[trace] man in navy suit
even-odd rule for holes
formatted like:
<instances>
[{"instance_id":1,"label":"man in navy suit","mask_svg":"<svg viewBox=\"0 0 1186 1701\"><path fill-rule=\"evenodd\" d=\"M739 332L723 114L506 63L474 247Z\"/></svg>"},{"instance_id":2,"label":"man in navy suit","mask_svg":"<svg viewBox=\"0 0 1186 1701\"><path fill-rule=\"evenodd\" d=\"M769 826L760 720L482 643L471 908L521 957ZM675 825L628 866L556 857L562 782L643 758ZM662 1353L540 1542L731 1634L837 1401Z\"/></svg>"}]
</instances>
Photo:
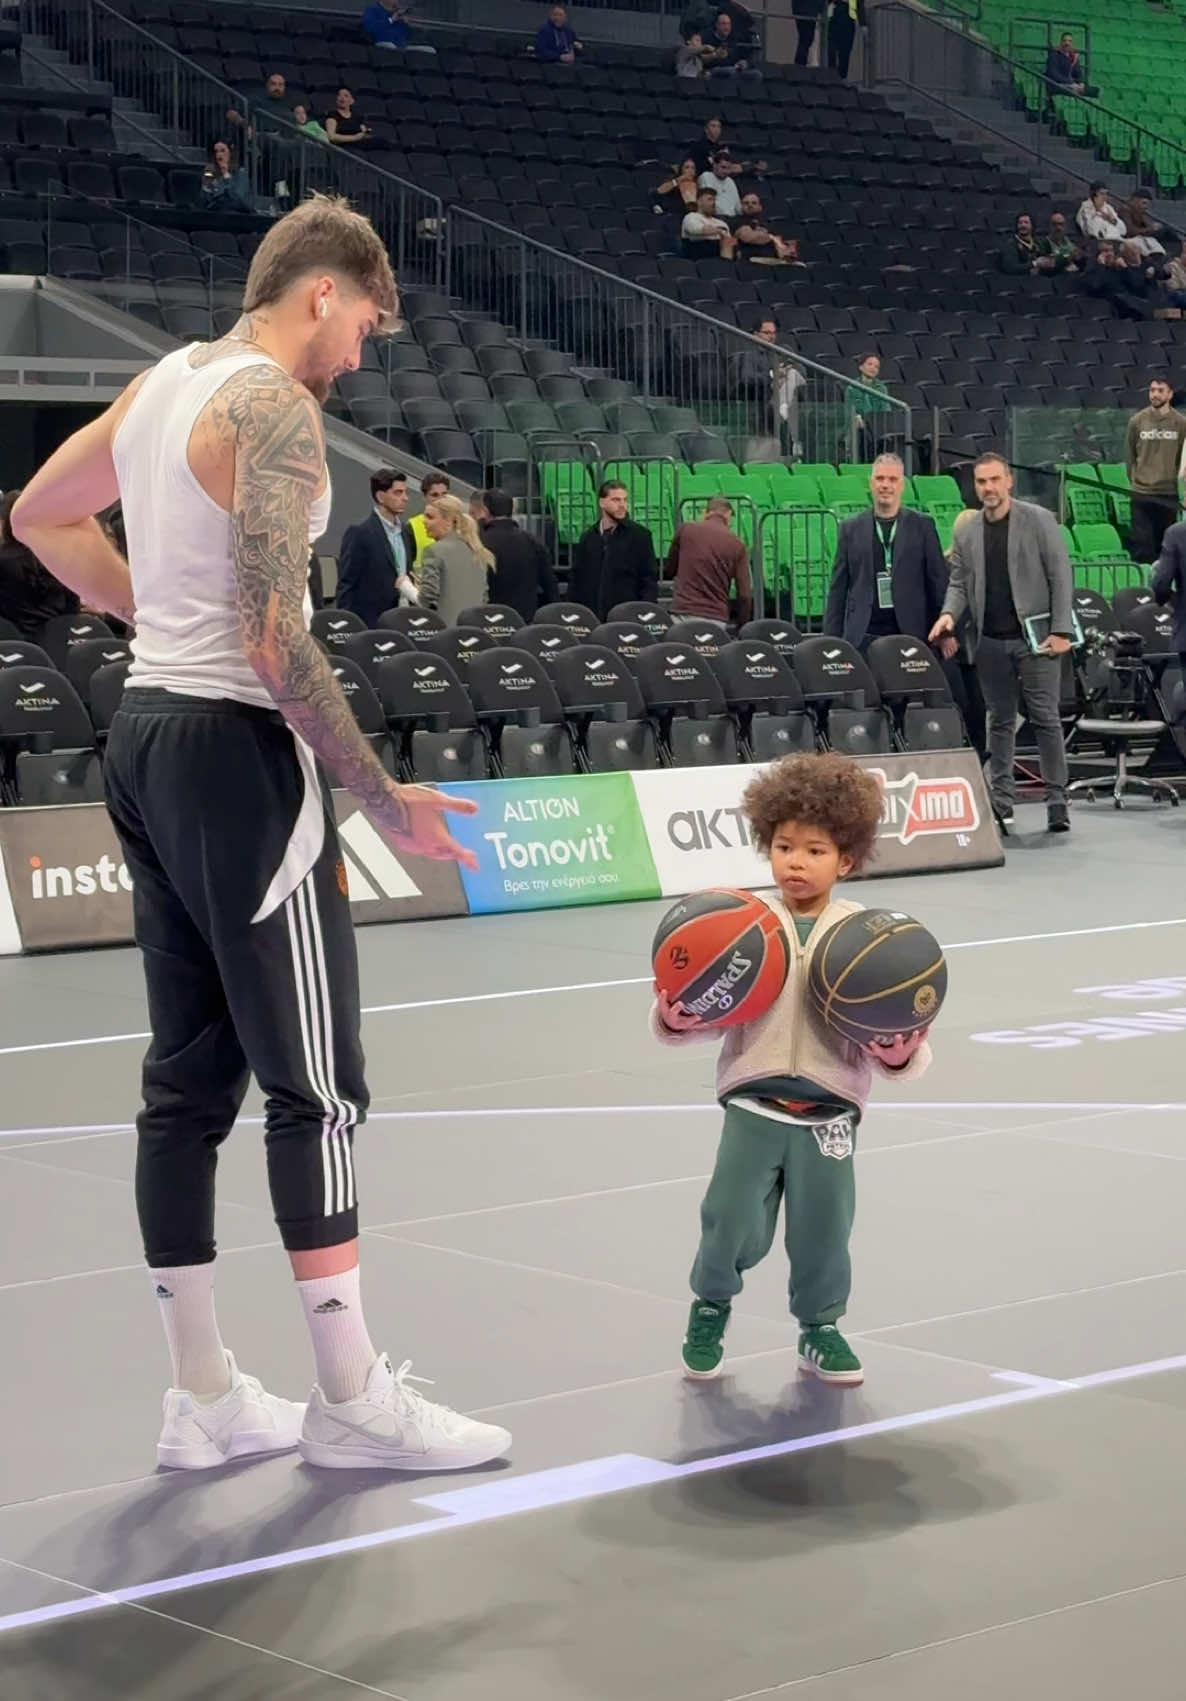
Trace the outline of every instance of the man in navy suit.
<instances>
[{"instance_id":1,"label":"man in navy suit","mask_svg":"<svg viewBox=\"0 0 1186 1701\"><path fill-rule=\"evenodd\" d=\"M412 573L416 554L415 536L402 518L408 499L407 474L386 467L371 474L370 485L375 511L366 520L347 529L340 545L336 606L356 613L369 628L375 626L380 615L399 604L419 601Z\"/></svg>"},{"instance_id":2,"label":"man in navy suit","mask_svg":"<svg viewBox=\"0 0 1186 1701\"><path fill-rule=\"evenodd\" d=\"M836 557L824 619L823 634L842 637L861 651L876 637L898 634L918 637L925 641L942 607L949 577L935 523L929 516L902 507L905 480L903 463L897 455L888 453L878 456L871 473L873 509L840 524ZM945 656L955 653L954 639L944 647Z\"/></svg>"},{"instance_id":3,"label":"man in navy suit","mask_svg":"<svg viewBox=\"0 0 1186 1701\"><path fill-rule=\"evenodd\" d=\"M948 570L934 521L927 515L902 507L905 481L903 461L889 451L877 457L871 473L872 510L840 524L836 556L824 619L823 634L842 637L863 652L875 638L896 634L919 637L924 643L942 608L948 582ZM983 758L985 750L985 710L975 670L954 636L946 636L938 642L944 674L964 718L972 745Z\"/></svg>"},{"instance_id":4,"label":"man in navy suit","mask_svg":"<svg viewBox=\"0 0 1186 1701\"><path fill-rule=\"evenodd\" d=\"M1186 679L1186 523L1179 522L1168 527L1164 535L1160 557L1153 571L1151 585L1155 599L1160 604L1172 604L1174 623L1174 640L1183 674Z\"/></svg>"}]
</instances>

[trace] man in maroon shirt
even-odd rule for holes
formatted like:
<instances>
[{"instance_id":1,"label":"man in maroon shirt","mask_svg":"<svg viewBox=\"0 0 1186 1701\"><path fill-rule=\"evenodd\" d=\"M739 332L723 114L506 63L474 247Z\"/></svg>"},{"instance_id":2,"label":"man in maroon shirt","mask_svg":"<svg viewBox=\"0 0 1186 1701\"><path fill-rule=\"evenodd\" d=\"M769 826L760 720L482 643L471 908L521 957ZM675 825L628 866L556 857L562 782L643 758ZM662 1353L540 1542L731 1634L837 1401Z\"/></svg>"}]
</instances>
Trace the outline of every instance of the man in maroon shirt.
<instances>
[{"instance_id":1,"label":"man in maroon shirt","mask_svg":"<svg viewBox=\"0 0 1186 1701\"><path fill-rule=\"evenodd\" d=\"M667 559L668 575L674 579L673 614L728 622L731 588L736 583L739 625L752 619L753 597L749 557L744 543L729 529L734 510L725 496L714 496L708 500L704 520L683 524L675 533Z\"/></svg>"}]
</instances>

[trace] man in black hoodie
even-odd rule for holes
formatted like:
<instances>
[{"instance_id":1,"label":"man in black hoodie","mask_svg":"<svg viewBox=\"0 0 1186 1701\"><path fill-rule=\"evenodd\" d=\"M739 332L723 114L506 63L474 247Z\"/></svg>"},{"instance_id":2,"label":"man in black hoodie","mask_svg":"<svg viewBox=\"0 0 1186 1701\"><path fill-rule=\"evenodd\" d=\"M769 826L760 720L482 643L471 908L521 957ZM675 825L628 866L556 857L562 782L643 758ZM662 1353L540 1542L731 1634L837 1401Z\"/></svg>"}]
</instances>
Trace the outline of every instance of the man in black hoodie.
<instances>
[{"instance_id":1,"label":"man in black hoodie","mask_svg":"<svg viewBox=\"0 0 1186 1701\"><path fill-rule=\"evenodd\" d=\"M540 543L521 529L513 519L513 500L502 489L492 488L483 492L482 503L488 518L482 529L482 540L496 560L490 575L490 602L512 608L529 624L539 607L558 598L558 584L550 558Z\"/></svg>"},{"instance_id":2,"label":"man in black hoodie","mask_svg":"<svg viewBox=\"0 0 1186 1701\"><path fill-rule=\"evenodd\" d=\"M615 604L630 601L652 601L657 593L658 573L651 531L628 518L628 490L622 482L613 480L601 484L598 493L600 520L583 534L574 550L568 588L568 598L589 608L604 622Z\"/></svg>"}]
</instances>

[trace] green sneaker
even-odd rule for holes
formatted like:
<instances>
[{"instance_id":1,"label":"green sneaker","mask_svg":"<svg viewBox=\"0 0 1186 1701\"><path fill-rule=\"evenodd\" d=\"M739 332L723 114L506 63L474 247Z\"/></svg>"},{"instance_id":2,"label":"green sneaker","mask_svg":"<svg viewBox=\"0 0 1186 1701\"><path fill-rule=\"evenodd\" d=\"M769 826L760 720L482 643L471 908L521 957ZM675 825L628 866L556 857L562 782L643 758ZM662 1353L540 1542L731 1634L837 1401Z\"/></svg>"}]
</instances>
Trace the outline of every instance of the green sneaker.
<instances>
[{"instance_id":1,"label":"green sneaker","mask_svg":"<svg viewBox=\"0 0 1186 1701\"><path fill-rule=\"evenodd\" d=\"M728 1324L731 1307L715 1305L708 1301L695 1300L690 1309L687 1331L682 1350L685 1375L693 1379L712 1379L720 1374L723 1357L723 1336Z\"/></svg>"},{"instance_id":2,"label":"green sneaker","mask_svg":"<svg viewBox=\"0 0 1186 1701\"><path fill-rule=\"evenodd\" d=\"M800 1367L826 1384L857 1385L863 1382L863 1370L859 1360L834 1323L808 1325L800 1331L798 1350Z\"/></svg>"}]
</instances>

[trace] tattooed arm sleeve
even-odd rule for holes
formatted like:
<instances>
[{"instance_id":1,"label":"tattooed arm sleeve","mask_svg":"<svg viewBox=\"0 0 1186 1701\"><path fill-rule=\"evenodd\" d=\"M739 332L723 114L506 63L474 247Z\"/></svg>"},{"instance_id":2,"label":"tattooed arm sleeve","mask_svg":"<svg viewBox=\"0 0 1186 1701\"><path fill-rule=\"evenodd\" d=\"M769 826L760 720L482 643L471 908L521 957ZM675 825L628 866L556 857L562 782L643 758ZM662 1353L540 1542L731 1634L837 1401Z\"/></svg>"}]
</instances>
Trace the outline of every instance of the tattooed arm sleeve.
<instances>
[{"instance_id":1,"label":"tattooed arm sleeve","mask_svg":"<svg viewBox=\"0 0 1186 1701\"><path fill-rule=\"evenodd\" d=\"M309 554L308 513L324 476L324 448L319 410L307 390L272 366L249 367L232 379L216 398L217 426L229 434L235 449L235 475L231 519L238 608L248 660L288 722L380 824L398 833L406 829L409 816L399 788L386 773L358 727L327 659L305 627L303 608Z\"/></svg>"}]
</instances>

